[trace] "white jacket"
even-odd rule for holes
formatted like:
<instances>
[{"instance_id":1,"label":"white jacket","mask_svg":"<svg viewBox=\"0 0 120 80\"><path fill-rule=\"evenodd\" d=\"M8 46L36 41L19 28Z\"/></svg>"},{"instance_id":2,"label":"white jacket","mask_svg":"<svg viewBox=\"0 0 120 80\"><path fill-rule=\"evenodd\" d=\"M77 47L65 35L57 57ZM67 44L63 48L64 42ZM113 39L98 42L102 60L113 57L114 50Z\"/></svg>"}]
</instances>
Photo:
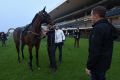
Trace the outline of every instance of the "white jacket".
<instances>
[{"instance_id":1,"label":"white jacket","mask_svg":"<svg viewBox=\"0 0 120 80\"><path fill-rule=\"evenodd\" d=\"M62 40L65 40L65 36L62 30L58 29L59 30L55 30L55 43L59 43L64 41Z\"/></svg>"}]
</instances>

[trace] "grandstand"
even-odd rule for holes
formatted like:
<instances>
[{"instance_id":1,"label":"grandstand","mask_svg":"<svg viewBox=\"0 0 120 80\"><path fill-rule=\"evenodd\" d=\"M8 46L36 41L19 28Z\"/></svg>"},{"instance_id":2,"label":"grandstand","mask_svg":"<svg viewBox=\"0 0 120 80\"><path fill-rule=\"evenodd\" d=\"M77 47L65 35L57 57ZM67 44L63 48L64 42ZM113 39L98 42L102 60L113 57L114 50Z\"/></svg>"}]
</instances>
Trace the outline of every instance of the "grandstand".
<instances>
[{"instance_id":1,"label":"grandstand","mask_svg":"<svg viewBox=\"0 0 120 80\"><path fill-rule=\"evenodd\" d=\"M119 16L120 14L120 6L116 6L118 7L113 7L112 9L107 12L107 17L115 16Z\"/></svg>"},{"instance_id":2,"label":"grandstand","mask_svg":"<svg viewBox=\"0 0 120 80\"><path fill-rule=\"evenodd\" d=\"M114 25L120 30L120 0L66 0L64 3L57 7L49 13L51 15L52 19L56 24L56 25L65 30L71 30L71 29L73 30L77 28L79 28L81 31L86 32L88 31L89 32L92 27L92 24L89 17L90 16L90 12L92 8L99 5L104 6L106 7L108 11L107 11L106 15L107 17L113 24Z\"/></svg>"}]
</instances>

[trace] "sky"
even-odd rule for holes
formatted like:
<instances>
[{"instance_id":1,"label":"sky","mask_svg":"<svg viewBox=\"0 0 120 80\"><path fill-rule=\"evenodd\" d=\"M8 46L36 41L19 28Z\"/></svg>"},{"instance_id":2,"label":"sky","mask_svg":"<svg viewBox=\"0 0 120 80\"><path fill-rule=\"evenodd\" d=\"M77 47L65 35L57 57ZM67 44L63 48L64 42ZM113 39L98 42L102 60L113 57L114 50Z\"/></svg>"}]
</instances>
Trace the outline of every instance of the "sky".
<instances>
[{"instance_id":1,"label":"sky","mask_svg":"<svg viewBox=\"0 0 120 80\"><path fill-rule=\"evenodd\" d=\"M55 8L61 4L65 1L67 0L1 0L0 3L0 32L3 32L1 31L8 32L6 31L10 28L14 28L24 26L30 23L35 15L35 14L41 10L46 6L46 11L49 12L53 10Z\"/></svg>"}]
</instances>

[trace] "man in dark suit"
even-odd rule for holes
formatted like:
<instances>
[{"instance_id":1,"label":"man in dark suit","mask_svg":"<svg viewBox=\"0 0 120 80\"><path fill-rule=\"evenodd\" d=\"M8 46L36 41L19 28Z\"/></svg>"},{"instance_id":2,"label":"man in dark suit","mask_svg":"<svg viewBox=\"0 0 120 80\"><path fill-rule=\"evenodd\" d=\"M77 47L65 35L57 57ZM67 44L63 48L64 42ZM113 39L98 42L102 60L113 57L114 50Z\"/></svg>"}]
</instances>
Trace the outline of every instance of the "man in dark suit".
<instances>
[{"instance_id":1,"label":"man in dark suit","mask_svg":"<svg viewBox=\"0 0 120 80\"><path fill-rule=\"evenodd\" d=\"M79 28L77 28L74 32L74 37L75 41L74 42L74 47L77 47L78 49L79 45L80 36L81 34Z\"/></svg>"},{"instance_id":2,"label":"man in dark suit","mask_svg":"<svg viewBox=\"0 0 120 80\"><path fill-rule=\"evenodd\" d=\"M58 70L57 69L56 61L55 54L55 28L53 26L47 33L47 49L50 63L50 68L54 71Z\"/></svg>"},{"instance_id":3,"label":"man in dark suit","mask_svg":"<svg viewBox=\"0 0 120 80\"><path fill-rule=\"evenodd\" d=\"M93 28L90 34L89 41L89 54L87 64L86 72L89 76L90 74L91 80L106 80L105 77L106 72L110 67L111 62L112 58L113 48L113 41L116 37L115 34L115 32L116 34L115 29L112 24L108 22L106 18L105 19L106 9L104 7L100 6L93 8L91 12L91 19L94 24L93 23Z\"/></svg>"}]
</instances>

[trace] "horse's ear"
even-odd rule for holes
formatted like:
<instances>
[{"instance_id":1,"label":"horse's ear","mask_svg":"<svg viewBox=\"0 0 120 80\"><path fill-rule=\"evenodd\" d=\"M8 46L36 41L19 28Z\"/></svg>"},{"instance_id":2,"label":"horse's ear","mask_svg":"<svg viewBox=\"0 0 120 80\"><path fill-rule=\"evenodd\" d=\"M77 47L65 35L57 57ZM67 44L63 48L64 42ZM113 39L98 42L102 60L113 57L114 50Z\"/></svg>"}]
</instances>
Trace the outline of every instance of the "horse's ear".
<instances>
[{"instance_id":1,"label":"horse's ear","mask_svg":"<svg viewBox=\"0 0 120 80\"><path fill-rule=\"evenodd\" d=\"M45 6L43 10L43 12L45 12L46 6Z\"/></svg>"}]
</instances>

